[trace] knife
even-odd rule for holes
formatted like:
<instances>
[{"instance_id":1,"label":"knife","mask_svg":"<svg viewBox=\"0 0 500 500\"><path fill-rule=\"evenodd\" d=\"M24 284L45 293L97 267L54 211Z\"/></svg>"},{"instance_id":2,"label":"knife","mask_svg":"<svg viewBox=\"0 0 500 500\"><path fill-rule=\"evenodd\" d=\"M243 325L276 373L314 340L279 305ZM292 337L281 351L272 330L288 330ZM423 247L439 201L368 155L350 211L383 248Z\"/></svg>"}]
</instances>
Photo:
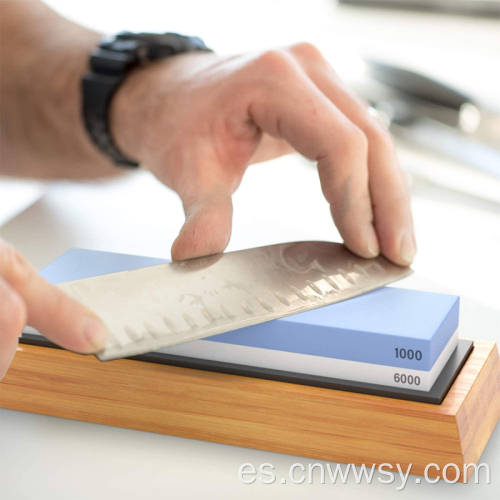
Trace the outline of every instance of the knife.
<instances>
[{"instance_id":1,"label":"knife","mask_svg":"<svg viewBox=\"0 0 500 500\"><path fill-rule=\"evenodd\" d=\"M141 354L321 307L368 292L411 274L411 268L394 265L382 256L368 260L355 256L344 245L330 242L306 241L267 246L170 263L62 283L57 286L92 310L103 320L109 331L108 344L96 356L103 361Z\"/></svg>"}]
</instances>

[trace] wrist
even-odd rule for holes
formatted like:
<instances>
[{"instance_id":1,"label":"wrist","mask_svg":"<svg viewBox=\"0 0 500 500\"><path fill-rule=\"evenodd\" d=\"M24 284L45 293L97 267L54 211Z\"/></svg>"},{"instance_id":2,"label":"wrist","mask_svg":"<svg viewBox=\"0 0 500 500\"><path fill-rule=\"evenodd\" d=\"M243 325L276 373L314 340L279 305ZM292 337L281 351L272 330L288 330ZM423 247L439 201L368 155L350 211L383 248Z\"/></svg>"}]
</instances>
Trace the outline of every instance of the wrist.
<instances>
[{"instance_id":1,"label":"wrist","mask_svg":"<svg viewBox=\"0 0 500 500\"><path fill-rule=\"evenodd\" d=\"M178 99L179 91L186 87L192 76L216 57L213 53L196 52L180 54L170 58L154 62L144 67L135 68L125 79L114 95L110 104L109 119L111 134L118 149L126 156L140 163L149 163L153 158L158 146L151 143L159 126L166 143L178 124L179 117L169 112L170 104L173 99Z\"/></svg>"},{"instance_id":2,"label":"wrist","mask_svg":"<svg viewBox=\"0 0 500 500\"><path fill-rule=\"evenodd\" d=\"M144 148L145 139L147 135L145 131L148 123L147 110L149 106L149 96L146 88L150 85L149 68L136 68L126 77L113 96L109 108L109 127L114 144L123 155L140 164L145 161Z\"/></svg>"},{"instance_id":3,"label":"wrist","mask_svg":"<svg viewBox=\"0 0 500 500\"><path fill-rule=\"evenodd\" d=\"M142 143L135 133L125 132L136 130L141 132L149 120L147 114L144 121L144 109L147 113L153 109L146 104L153 102L149 94L136 96L137 92L141 93L144 86L142 82L148 83L151 79L150 75L157 69L156 62L174 59L183 54L197 52L211 52L199 38L172 33L136 33L124 31L111 37L107 37L101 41L90 56L89 71L82 80L83 98L83 115L86 128L96 147L110 157L116 165L136 168L141 160ZM132 98L123 99L131 89ZM139 153L130 154L140 146ZM149 89L155 90L154 86L146 85ZM141 109L137 118L139 105ZM142 84L136 85L138 81Z\"/></svg>"}]
</instances>

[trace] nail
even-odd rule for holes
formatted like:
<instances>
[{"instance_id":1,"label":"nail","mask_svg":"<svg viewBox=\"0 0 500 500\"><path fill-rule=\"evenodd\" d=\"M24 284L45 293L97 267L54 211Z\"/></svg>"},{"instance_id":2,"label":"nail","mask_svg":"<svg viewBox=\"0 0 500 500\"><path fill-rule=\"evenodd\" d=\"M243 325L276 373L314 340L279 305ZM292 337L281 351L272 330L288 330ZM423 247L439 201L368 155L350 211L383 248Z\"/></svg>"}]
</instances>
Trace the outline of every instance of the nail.
<instances>
[{"instance_id":1,"label":"nail","mask_svg":"<svg viewBox=\"0 0 500 500\"><path fill-rule=\"evenodd\" d=\"M379 245L377 237L373 228L371 228L367 231L366 238L366 246L368 254L372 257L376 257L379 255L380 251Z\"/></svg>"},{"instance_id":2,"label":"nail","mask_svg":"<svg viewBox=\"0 0 500 500\"><path fill-rule=\"evenodd\" d=\"M416 248L413 235L413 231L407 228L402 234L400 246L400 255L402 260L409 265L413 262L416 252Z\"/></svg>"},{"instance_id":3,"label":"nail","mask_svg":"<svg viewBox=\"0 0 500 500\"><path fill-rule=\"evenodd\" d=\"M89 315L86 319L83 329L83 334L86 339L92 348L98 351L104 348L107 342L108 338L108 332L101 320L94 316Z\"/></svg>"}]
</instances>

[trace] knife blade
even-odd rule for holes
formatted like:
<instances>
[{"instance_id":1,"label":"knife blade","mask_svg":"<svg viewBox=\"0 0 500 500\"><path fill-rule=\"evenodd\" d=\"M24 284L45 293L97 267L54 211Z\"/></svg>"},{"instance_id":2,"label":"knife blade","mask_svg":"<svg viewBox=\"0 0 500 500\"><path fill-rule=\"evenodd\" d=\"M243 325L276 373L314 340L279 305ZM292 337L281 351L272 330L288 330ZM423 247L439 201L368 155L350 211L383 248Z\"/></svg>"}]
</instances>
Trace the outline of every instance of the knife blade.
<instances>
[{"instance_id":1,"label":"knife blade","mask_svg":"<svg viewBox=\"0 0 500 500\"><path fill-rule=\"evenodd\" d=\"M317 308L356 296L383 286L413 273L411 269L392 264L382 256L368 260L355 256L344 245L330 242L306 241L266 246L176 262L67 282L57 285L63 290L96 313L104 322L110 333L106 347L95 355L102 361L137 355Z\"/></svg>"}]
</instances>

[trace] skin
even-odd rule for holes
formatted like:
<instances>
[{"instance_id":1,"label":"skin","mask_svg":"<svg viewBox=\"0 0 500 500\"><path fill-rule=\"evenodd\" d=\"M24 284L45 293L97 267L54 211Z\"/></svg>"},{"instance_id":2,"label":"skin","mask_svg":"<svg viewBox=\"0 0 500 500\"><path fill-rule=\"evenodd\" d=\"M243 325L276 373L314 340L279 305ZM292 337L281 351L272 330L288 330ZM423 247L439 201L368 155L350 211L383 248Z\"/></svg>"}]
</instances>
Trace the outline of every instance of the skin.
<instances>
[{"instance_id":1,"label":"skin","mask_svg":"<svg viewBox=\"0 0 500 500\"><path fill-rule=\"evenodd\" d=\"M204 53L184 54L134 70L120 87L111 102L110 119L112 134L119 148L181 196L187 219L172 247L172 258L178 260L222 252L230 240L232 219L232 197L249 165L296 151L317 163L323 193L330 205L332 217L349 249L367 259L381 253L396 264L410 265L416 251L407 181L398 163L390 134L368 111L368 105L353 94L315 47L304 42L290 47L228 57ZM22 177L79 179L121 175L121 171L90 142L80 116L80 78L87 70L88 55L99 41L101 35L64 19L38 0L0 0L1 128L0 160L3 174ZM89 311L41 278L13 247L0 240L0 378L5 373L15 352L18 337L27 323L63 347L81 353L97 352L106 342L107 331L100 321Z\"/></svg>"}]
</instances>

